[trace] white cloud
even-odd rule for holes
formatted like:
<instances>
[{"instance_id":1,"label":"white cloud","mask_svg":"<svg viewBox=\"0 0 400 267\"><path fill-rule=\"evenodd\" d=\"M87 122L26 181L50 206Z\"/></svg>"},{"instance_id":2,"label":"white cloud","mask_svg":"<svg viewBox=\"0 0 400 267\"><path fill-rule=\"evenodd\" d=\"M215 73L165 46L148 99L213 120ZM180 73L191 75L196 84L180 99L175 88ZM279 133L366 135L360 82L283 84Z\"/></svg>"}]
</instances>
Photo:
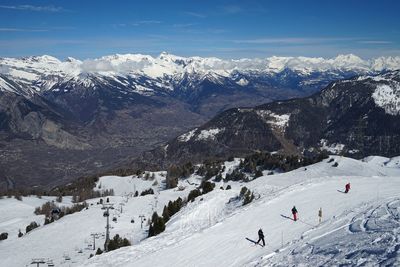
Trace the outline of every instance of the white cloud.
<instances>
[{"instance_id":1,"label":"white cloud","mask_svg":"<svg viewBox=\"0 0 400 267\"><path fill-rule=\"evenodd\" d=\"M224 12L228 14L236 14L242 12L243 10L240 6L236 5L227 5L223 7Z\"/></svg>"},{"instance_id":2,"label":"white cloud","mask_svg":"<svg viewBox=\"0 0 400 267\"><path fill-rule=\"evenodd\" d=\"M382 40L366 40L364 41L359 41L359 43L366 44L391 44L394 42Z\"/></svg>"},{"instance_id":3,"label":"white cloud","mask_svg":"<svg viewBox=\"0 0 400 267\"><path fill-rule=\"evenodd\" d=\"M193 12L187 11L189 12L184 12L184 14L194 17L199 18L204 18L208 17L206 15L201 13Z\"/></svg>"},{"instance_id":4,"label":"white cloud","mask_svg":"<svg viewBox=\"0 0 400 267\"><path fill-rule=\"evenodd\" d=\"M108 59L87 59L89 60L84 60L80 66L82 72L107 72L109 71L121 73L125 73L129 72L133 70L141 70L151 64L148 62L143 60L137 61L132 61L128 60L124 62L118 62L114 63Z\"/></svg>"},{"instance_id":5,"label":"white cloud","mask_svg":"<svg viewBox=\"0 0 400 267\"><path fill-rule=\"evenodd\" d=\"M0 8L4 9L23 10L31 11L44 12L60 12L65 10L61 7L53 6L43 6L25 5L0 5Z\"/></svg>"},{"instance_id":6,"label":"white cloud","mask_svg":"<svg viewBox=\"0 0 400 267\"><path fill-rule=\"evenodd\" d=\"M157 24L161 24L162 22L163 21L153 20L140 20L142 21L138 21L131 24L134 26L148 25Z\"/></svg>"},{"instance_id":7,"label":"white cloud","mask_svg":"<svg viewBox=\"0 0 400 267\"><path fill-rule=\"evenodd\" d=\"M355 38L327 37L285 37L283 38L259 38L251 39L233 40L234 43L249 44L304 44L325 43L329 42L348 41L355 40Z\"/></svg>"},{"instance_id":8,"label":"white cloud","mask_svg":"<svg viewBox=\"0 0 400 267\"><path fill-rule=\"evenodd\" d=\"M0 28L0 32L45 32L49 30L46 29L34 29L18 28Z\"/></svg>"}]
</instances>

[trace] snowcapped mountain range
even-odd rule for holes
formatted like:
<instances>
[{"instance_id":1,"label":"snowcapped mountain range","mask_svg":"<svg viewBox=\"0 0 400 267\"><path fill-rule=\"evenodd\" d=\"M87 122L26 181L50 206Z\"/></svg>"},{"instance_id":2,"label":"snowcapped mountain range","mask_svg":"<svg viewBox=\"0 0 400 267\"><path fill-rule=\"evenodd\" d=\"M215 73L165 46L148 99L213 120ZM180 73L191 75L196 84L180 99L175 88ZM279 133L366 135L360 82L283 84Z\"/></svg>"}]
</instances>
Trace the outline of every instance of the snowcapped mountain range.
<instances>
[{"instance_id":1,"label":"snowcapped mountain range","mask_svg":"<svg viewBox=\"0 0 400 267\"><path fill-rule=\"evenodd\" d=\"M207 79L222 83L227 78L242 86L246 86L250 83L249 78L256 76L273 77L285 72L290 71L304 77L311 77L316 73L328 73L342 79L344 73L361 74L379 72L386 70L400 69L400 57L381 57L368 60L364 60L352 54L339 56L330 59L302 57L272 57L261 59L248 59L226 60L212 57L208 58L194 57L180 57L163 52L157 57L138 54L119 54L101 57L96 59L78 60L70 57L63 61L49 55L20 58L0 58L0 90L5 90L27 95L53 90L57 91L60 83L74 83L78 86L89 87L95 87L99 84L107 83L128 89L140 94L152 94L158 89L162 91L170 91L179 87L183 80L189 79L195 83L201 80Z\"/></svg>"},{"instance_id":2,"label":"snowcapped mountain range","mask_svg":"<svg viewBox=\"0 0 400 267\"><path fill-rule=\"evenodd\" d=\"M225 60L216 58L183 57L162 53L157 57L135 54L105 56L97 59L80 60L69 58L63 61L50 56L37 56L21 58L0 58L0 145L2 152L0 159L0 189L29 184L46 184L50 181L55 184L83 175L114 168L151 149L204 123L218 114L230 108L241 107L252 107L273 101L308 96L321 90L334 81L346 79L354 76L379 78L375 75L400 68L400 57L381 57L376 59L364 60L354 55L340 55L333 59L298 57L273 57L262 59ZM384 87L374 95L377 103L395 112L397 97L392 88ZM222 131L205 129L195 138L199 140L216 138ZM277 127L283 127L288 118L277 112L273 112L280 121Z\"/></svg>"}]
</instances>

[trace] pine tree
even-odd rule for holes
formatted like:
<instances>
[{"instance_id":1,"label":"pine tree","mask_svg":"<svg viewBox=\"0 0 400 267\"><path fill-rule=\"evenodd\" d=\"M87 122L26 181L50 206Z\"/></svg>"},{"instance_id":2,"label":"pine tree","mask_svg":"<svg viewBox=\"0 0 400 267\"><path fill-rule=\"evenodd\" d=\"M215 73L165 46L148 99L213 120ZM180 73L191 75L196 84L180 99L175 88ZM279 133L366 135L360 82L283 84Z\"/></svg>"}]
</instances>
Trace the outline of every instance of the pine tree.
<instances>
[{"instance_id":1,"label":"pine tree","mask_svg":"<svg viewBox=\"0 0 400 267\"><path fill-rule=\"evenodd\" d=\"M191 190L188 196L188 201L192 201L192 203L195 199L197 197L201 195L201 193L199 189L193 189L195 190Z\"/></svg>"},{"instance_id":2,"label":"pine tree","mask_svg":"<svg viewBox=\"0 0 400 267\"><path fill-rule=\"evenodd\" d=\"M173 165L168 169L167 174L166 181L166 185L167 189L174 188L177 186L178 182L179 174L180 170L179 169L176 165Z\"/></svg>"},{"instance_id":3,"label":"pine tree","mask_svg":"<svg viewBox=\"0 0 400 267\"><path fill-rule=\"evenodd\" d=\"M96 255L99 255L103 253L103 252L99 247L96 252Z\"/></svg>"},{"instance_id":4,"label":"pine tree","mask_svg":"<svg viewBox=\"0 0 400 267\"><path fill-rule=\"evenodd\" d=\"M246 205L250 203L254 199L254 195L249 189L244 196L243 205Z\"/></svg>"},{"instance_id":5,"label":"pine tree","mask_svg":"<svg viewBox=\"0 0 400 267\"><path fill-rule=\"evenodd\" d=\"M148 237L151 237L155 235L154 232L154 228L152 224L150 224L148 232Z\"/></svg>"},{"instance_id":6,"label":"pine tree","mask_svg":"<svg viewBox=\"0 0 400 267\"><path fill-rule=\"evenodd\" d=\"M247 191L248 191L247 186L246 188L245 186L241 188L240 195L239 195L242 199L243 195L244 197Z\"/></svg>"},{"instance_id":7,"label":"pine tree","mask_svg":"<svg viewBox=\"0 0 400 267\"><path fill-rule=\"evenodd\" d=\"M163 218L158 216L159 215L155 212L154 211L152 218L152 222L149 228L149 237L154 236L159 234L165 230L165 223Z\"/></svg>"},{"instance_id":8,"label":"pine tree","mask_svg":"<svg viewBox=\"0 0 400 267\"><path fill-rule=\"evenodd\" d=\"M261 170L259 168L255 173L255 174L254 178L257 178L263 176L263 174Z\"/></svg>"},{"instance_id":9,"label":"pine tree","mask_svg":"<svg viewBox=\"0 0 400 267\"><path fill-rule=\"evenodd\" d=\"M35 222L34 221L30 223L26 228L26 233L27 233L36 228L40 226Z\"/></svg>"},{"instance_id":10,"label":"pine tree","mask_svg":"<svg viewBox=\"0 0 400 267\"><path fill-rule=\"evenodd\" d=\"M212 183L208 181L203 181L200 187L202 188L202 194L206 194L210 192L214 189L215 185L215 183Z\"/></svg>"},{"instance_id":11,"label":"pine tree","mask_svg":"<svg viewBox=\"0 0 400 267\"><path fill-rule=\"evenodd\" d=\"M163 211L162 216L164 220L164 222L167 222L170 218L170 216L169 211L167 206L164 206L164 207Z\"/></svg>"}]
</instances>

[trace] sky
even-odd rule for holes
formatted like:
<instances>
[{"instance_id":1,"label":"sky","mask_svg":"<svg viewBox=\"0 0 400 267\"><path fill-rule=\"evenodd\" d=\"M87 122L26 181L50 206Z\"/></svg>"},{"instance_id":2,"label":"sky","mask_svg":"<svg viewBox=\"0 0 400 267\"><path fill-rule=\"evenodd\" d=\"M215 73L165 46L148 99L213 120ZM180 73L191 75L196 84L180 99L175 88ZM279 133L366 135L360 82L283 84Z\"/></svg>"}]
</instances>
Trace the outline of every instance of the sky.
<instances>
[{"instance_id":1,"label":"sky","mask_svg":"<svg viewBox=\"0 0 400 267\"><path fill-rule=\"evenodd\" d=\"M235 1L211 0L157 0L134 1L122 0L37 0L33 1L9 0L0 0L0 57L17 57L47 54L63 59L70 56L80 59L93 58L111 54L138 53L155 56L164 51L181 56L213 56L223 58L263 58L271 56L294 56L333 57L339 54L347 54L352 53L366 59L381 56L400 56L400 0L339 0L331 1L283 0L277 1L257 0Z\"/></svg>"}]
</instances>

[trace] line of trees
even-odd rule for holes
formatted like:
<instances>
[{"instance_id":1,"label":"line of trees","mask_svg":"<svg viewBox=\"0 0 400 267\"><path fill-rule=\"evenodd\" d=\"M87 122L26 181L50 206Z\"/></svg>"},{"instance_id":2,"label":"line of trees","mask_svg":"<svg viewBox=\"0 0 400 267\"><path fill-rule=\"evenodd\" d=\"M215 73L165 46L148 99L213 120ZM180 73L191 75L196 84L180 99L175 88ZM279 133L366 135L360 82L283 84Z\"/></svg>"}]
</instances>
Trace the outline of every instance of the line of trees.
<instances>
[{"instance_id":1,"label":"line of trees","mask_svg":"<svg viewBox=\"0 0 400 267\"><path fill-rule=\"evenodd\" d=\"M70 207L66 207L64 206L60 207L53 202L47 201L49 202L44 203L41 207L36 207L34 213L37 215L45 215L45 220L44 225L54 222L55 218L55 216L53 216L53 212L57 210L57 219L67 215L72 214L76 212L78 212L88 207L88 204L85 202L81 203L77 203L75 204Z\"/></svg>"}]
</instances>

